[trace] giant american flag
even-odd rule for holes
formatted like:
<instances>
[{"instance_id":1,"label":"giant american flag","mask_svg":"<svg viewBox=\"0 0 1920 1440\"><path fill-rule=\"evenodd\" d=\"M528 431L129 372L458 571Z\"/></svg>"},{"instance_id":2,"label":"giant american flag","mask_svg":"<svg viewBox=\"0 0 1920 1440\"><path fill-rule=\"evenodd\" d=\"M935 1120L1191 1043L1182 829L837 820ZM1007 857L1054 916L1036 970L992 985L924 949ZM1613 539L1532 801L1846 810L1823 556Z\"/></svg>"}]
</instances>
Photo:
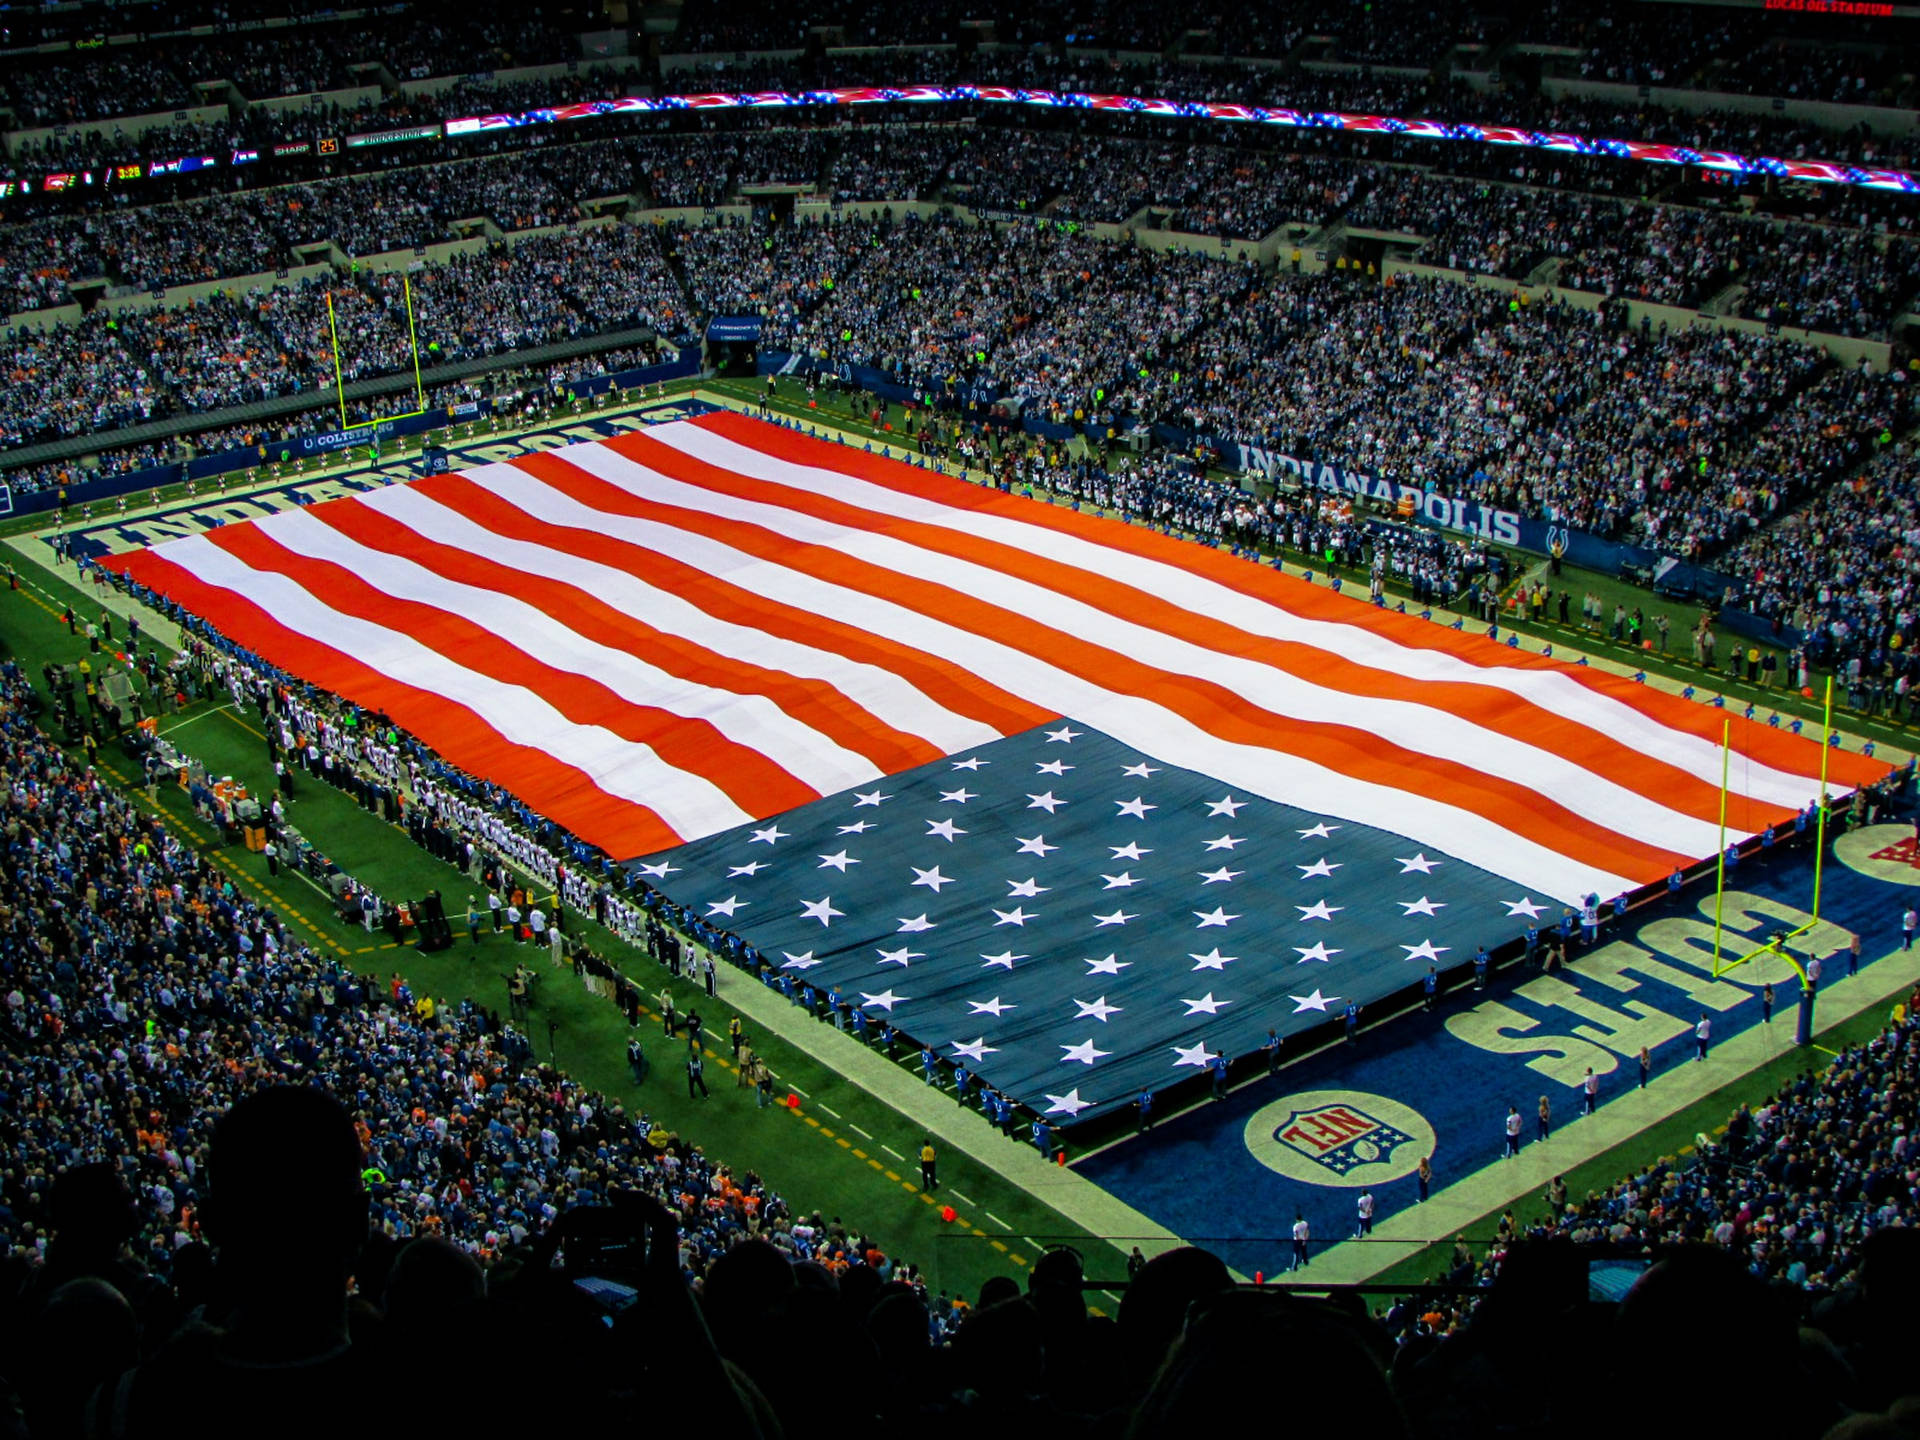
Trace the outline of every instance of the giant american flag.
<instances>
[{"instance_id":1,"label":"giant american flag","mask_svg":"<svg viewBox=\"0 0 1920 1440\"><path fill-rule=\"evenodd\" d=\"M282 512L113 561L267 660L406 727L447 758L648 874L673 899L752 942L775 964L896 1026L1038 1110L1069 1120L1098 1112L1356 1002L1363 1005L1596 895L1608 899L1716 851L1725 712L1374 605L1152 530L1036 502L728 412ZM1734 718L1727 822L1742 836L1804 808L1817 792L1821 747L1792 733ZM1832 783L1844 790L1885 772L1864 756L1832 754Z\"/></svg>"}]
</instances>

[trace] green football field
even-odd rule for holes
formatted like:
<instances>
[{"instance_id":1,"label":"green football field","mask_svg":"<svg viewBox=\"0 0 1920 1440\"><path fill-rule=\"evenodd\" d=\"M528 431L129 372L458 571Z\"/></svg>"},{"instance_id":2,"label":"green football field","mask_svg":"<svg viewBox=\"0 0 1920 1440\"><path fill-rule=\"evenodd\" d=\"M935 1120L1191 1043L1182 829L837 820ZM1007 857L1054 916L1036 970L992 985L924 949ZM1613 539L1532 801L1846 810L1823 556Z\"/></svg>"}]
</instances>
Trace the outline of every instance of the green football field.
<instances>
[{"instance_id":1,"label":"green football field","mask_svg":"<svg viewBox=\"0 0 1920 1440\"><path fill-rule=\"evenodd\" d=\"M245 892L286 914L309 942L378 977L395 972L445 1002L466 998L505 1011L505 972L527 957L544 976L528 1030L538 1053L632 1110L643 1110L736 1167L756 1170L801 1211L817 1210L875 1234L889 1252L922 1265L936 1290L972 1296L988 1275L1022 1272L1049 1242L1064 1241L1082 1249L1094 1278L1119 1276L1121 1254L1047 1203L1031 1180L1031 1151L1009 1138L1004 1164L941 1147L939 1198L920 1192L915 1161L924 1129L882 1098L860 1089L788 1037L815 1023L791 1011L773 1028L748 1023L749 1039L801 1105L757 1109L751 1091L734 1086L724 1036L730 1011L589 923L589 940L652 994L671 987L679 1010L700 1006L717 1049L709 1063L710 1100L689 1100L677 1061L678 1042L666 1042L650 1006L638 1033L656 1066L643 1085L632 1084L624 1059L628 1027L609 1001L590 996L570 975L489 932L470 947L460 917L475 886L341 794L312 781L302 785L290 811L293 824L336 863L391 899L441 889L457 934L454 949L428 956L336 920L319 889L285 871L271 878L261 857L237 848L218 848L217 836L187 813L184 792L163 788L157 804L179 833L212 852ZM43 661L75 661L88 651L84 637L70 635L58 615L68 601L90 604L64 573L18 558L23 588L0 592L0 643L37 682ZM1740 1100L1761 1096L1807 1062L1786 1056L1567 1175L1574 1192L1606 1183L1654 1156L1683 1149L1698 1131L1712 1131ZM218 774L232 775L264 793L271 769L256 718L204 700L162 723L172 741ZM1878 1028L1882 1017L1868 1013L1822 1038L1832 1048ZM1383 1280L1429 1279L1436 1260L1431 1253L1404 1262ZM102 763L115 781L132 778L115 751L102 749ZM1900 742L1904 729L1855 723L1850 728ZM1629 595L1653 613L1651 597L1607 581L1603 593ZM1603 582L1569 574L1577 593ZM1493 1216L1487 1216L1473 1237L1491 1240ZM920 1084L901 1064L902 1083ZM1814 714L1804 705L1782 713Z\"/></svg>"}]
</instances>

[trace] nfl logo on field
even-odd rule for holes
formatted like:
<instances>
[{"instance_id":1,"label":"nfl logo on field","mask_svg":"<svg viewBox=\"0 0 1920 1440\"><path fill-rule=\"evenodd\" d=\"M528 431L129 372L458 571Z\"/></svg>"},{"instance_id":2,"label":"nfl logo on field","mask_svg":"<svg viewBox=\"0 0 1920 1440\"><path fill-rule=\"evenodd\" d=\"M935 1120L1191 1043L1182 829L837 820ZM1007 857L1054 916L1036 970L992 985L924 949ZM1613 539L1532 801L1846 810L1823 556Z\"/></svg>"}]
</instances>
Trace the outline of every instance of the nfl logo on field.
<instances>
[{"instance_id":1,"label":"nfl logo on field","mask_svg":"<svg viewBox=\"0 0 1920 1440\"><path fill-rule=\"evenodd\" d=\"M1397 1147L1413 1142L1415 1137L1353 1104L1337 1102L1295 1112L1274 1129L1273 1138L1307 1160L1337 1176L1344 1176L1357 1166L1385 1162L1390 1164Z\"/></svg>"}]
</instances>

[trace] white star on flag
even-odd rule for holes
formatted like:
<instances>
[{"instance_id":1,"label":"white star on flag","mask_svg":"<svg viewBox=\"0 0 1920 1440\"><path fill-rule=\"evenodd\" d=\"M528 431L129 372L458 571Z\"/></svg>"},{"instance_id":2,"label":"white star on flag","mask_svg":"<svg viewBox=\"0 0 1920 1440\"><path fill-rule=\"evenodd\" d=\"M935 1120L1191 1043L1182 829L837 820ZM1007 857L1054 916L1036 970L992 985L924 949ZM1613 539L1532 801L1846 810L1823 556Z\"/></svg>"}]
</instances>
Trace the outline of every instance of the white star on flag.
<instances>
[{"instance_id":1,"label":"white star on flag","mask_svg":"<svg viewBox=\"0 0 1920 1440\"><path fill-rule=\"evenodd\" d=\"M965 770L976 772L983 766L992 763L977 757L970 757L969 759L951 762L953 770Z\"/></svg>"},{"instance_id":2,"label":"white star on flag","mask_svg":"<svg viewBox=\"0 0 1920 1440\"><path fill-rule=\"evenodd\" d=\"M1244 837L1233 837L1229 835L1224 835L1215 839L1205 842L1206 850L1211 851L1224 849L1230 851L1239 844L1243 842Z\"/></svg>"},{"instance_id":3,"label":"white star on flag","mask_svg":"<svg viewBox=\"0 0 1920 1440\"><path fill-rule=\"evenodd\" d=\"M879 828L870 822L861 821L836 827L838 834L863 834L869 830Z\"/></svg>"},{"instance_id":4,"label":"white star on flag","mask_svg":"<svg viewBox=\"0 0 1920 1440\"><path fill-rule=\"evenodd\" d=\"M940 800L944 803L955 803L964 804L973 798L977 798L977 793L962 788L957 790L940 792Z\"/></svg>"},{"instance_id":5,"label":"white star on flag","mask_svg":"<svg viewBox=\"0 0 1920 1440\"><path fill-rule=\"evenodd\" d=\"M1209 912L1192 912L1197 918L1199 923L1196 928L1224 927L1239 916L1226 913L1222 905Z\"/></svg>"},{"instance_id":6,"label":"white star on flag","mask_svg":"<svg viewBox=\"0 0 1920 1440\"><path fill-rule=\"evenodd\" d=\"M1142 819L1146 819L1146 812L1160 807L1145 802L1143 797L1136 796L1132 801L1114 801L1118 807L1118 816L1131 816Z\"/></svg>"},{"instance_id":7,"label":"white star on flag","mask_svg":"<svg viewBox=\"0 0 1920 1440\"><path fill-rule=\"evenodd\" d=\"M1319 919L1331 921L1334 914L1347 907L1331 907L1324 899L1311 906L1294 906L1301 912L1300 921Z\"/></svg>"},{"instance_id":8,"label":"white star on flag","mask_svg":"<svg viewBox=\"0 0 1920 1440\"><path fill-rule=\"evenodd\" d=\"M937 895L943 885L956 883L953 877L945 877L937 866L925 870L915 866L909 866L917 877L911 882L911 886L924 886L930 889Z\"/></svg>"},{"instance_id":9,"label":"white star on flag","mask_svg":"<svg viewBox=\"0 0 1920 1440\"><path fill-rule=\"evenodd\" d=\"M777 824L760 829L754 830L748 843L759 843L763 842L772 845L782 838L787 838L789 832L780 831Z\"/></svg>"},{"instance_id":10,"label":"white star on flag","mask_svg":"<svg viewBox=\"0 0 1920 1440\"><path fill-rule=\"evenodd\" d=\"M814 918L820 920L824 928L830 925L831 918L842 916L846 913L831 906L831 897L827 896L818 901L802 901L803 911L802 918Z\"/></svg>"},{"instance_id":11,"label":"white star on flag","mask_svg":"<svg viewBox=\"0 0 1920 1440\"><path fill-rule=\"evenodd\" d=\"M1341 997L1337 996L1326 997L1317 987L1309 996L1288 996L1294 1001L1296 1014L1308 1011L1326 1012L1331 1003Z\"/></svg>"},{"instance_id":12,"label":"white star on flag","mask_svg":"<svg viewBox=\"0 0 1920 1440\"><path fill-rule=\"evenodd\" d=\"M1048 791L1041 794L1029 794L1029 808L1043 809L1052 814L1068 802L1055 796L1052 792Z\"/></svg>"},{"instance_id":13,"label":"white star on flag","mask_svg":"<svg viewBox=\"0 0 1920 1440\"><path fill-rule=\"evenodd\" d=\"M1149 848L1143 848L1131 842L1124 846L1109 846L1113 859L1119 859L1138 860L1154 852Z\"/></svg>"},{"instance_id":14,"label":"white star on flag","mask_svg":"<svg viewBox=\"0 0 1920 1440\"><path fill-rule=\"evenodd\" d=\"M1044 857L1049 853L1059 849L1059 846L1049 844L1044 840L1044 836L1037 836L1029 838L1016 837L1019 841L1016 853L1029 853Z\"/></svg>"},{"instance_id":15,"label":"white star on flag","mask_svg":"<svg viewBox=\"0 0 1920 1440\"><path fill-rule=\"evenodd\" d=\"M1046 1114L1063 1114L1070 1117L1075 1116L1082 1110L1091 1107L1095 1102L1082 1099L1076 1086L1064 1095L1045 1094L1045 1098L1050 1102Z\"/></svg>"},{"instance_id":16,"label":"white star on flag","mask_svg":"<svg viewBox=\"0 0 1920 1440\"><path fill-rule=\"evenodd\" d=\"M1218 1014L1221 1008L1232 1003L1230 1000L1216 1000L1211 991L1199 999L1182 999L1181 1003L1188 1007L1187 1015L1202 1014L1213 1015Z\"/></svg>"},{"instance_id":17,"label":"white star on flag","mask_svg":"<svg viewBox=\"0 0 1920 1440\"><path fill-rule=\"evenodd\" d=\"M927 832L928 837L937 836L946 839L950 844L958 836L969 832L959 828L949 819L945 819L938 821L927 821L929 828Z\"/></svg>"},{"instance_id":18,"label":"white star on flag","mask_svg":"<svg viewBox=\"0 0 1920 1440\"><path fill-rule=\"evenodd\" d=\"M1004 951L994 955L988 955L983 952L981 957L985 963L981 968L992 968L996 967L1012 970L1016 961L1031 958L1024 954L1015 954L1010 951Z\"/></svg>"},{"instance_id":19,"label":"white star on flag","mask_svg":"<svg viewBox=\"0 0 1920 1440\"><path fill-rule=\"evenodd\" d=\"M1036 762L1037 773L1060 777L1077 767L1064 762L1056 760L1048 762Z\"/></svg>"},{"instance_id":20,"label":"white star on flag","mask_svg":"<svg viewBox=\"0 0 1920 1440\"><path fill-rule=\"evenodd\" d=\"M1189 1066L1206 1068L1214 1057L1202 1043L1186 1047L1175 1045L1171 1047L1178 1057L1174 1063L1174 1068Z\"/></svg>"},{"instance_id":21,"label":"white star on flag","mask_svg":"<svg viewBox=\"0 0 1920 1440\"><path fill-rule=\"evenodd\" d=\"M1435 947L1430 940L1424 940L1418 945L1403 945L1399 946L1408 952L1404 959L1409 960L1425 959L1437 961L1440 955L1453 948L1445 946Z\"/></svg>"},{"instance_id":22,"label":"white star on flag","mask_svg":"<svg viewBox=\"0 0 1920 1440\"><path fill-rule=\"evenodd\" d=\"M815 958L812 951L806 951L796 955L791 952L783 952L785 962L781 968L803 970L825 963Z\"/></svg>"},{"instance_id":23,"label":"white star on flag","mask_svg":"<svg viewBox=\"0 0 1920 1440\"><path fill-rule=\"evenodd\" d=\"M1342 952L1339 948L1328 948L1322 943L1316 943L1312 948L1294 947L1301 958L1297 963L1305 963L1309 961L1328 962L1332 956Z\"/></svg>"},{"instance_id":24,"label":"white star on flag","mask_svg":"<svg viewBox=\"0 0 1920 1440\"><path fill-rule=\"evenodd\" d=\"M1431 873L1441 862L1428 859L1422 852L1413 857L1395 857L1396 861L1402 865L1402 874L1418 872L1424 874Z\"/></svg>"},{"instance_id":25,"label":"white star on flag","mask_svg":"<svg viewBox=\"0 0 1920 1440\"><path fill-rule=\"evenodd\" d=\"M1394 902L1400 905L1408 917L1417 914L1436 918L1438 909L1445 908L1445 902L1434 902L1423 896L1413 902Z\"/></svg>"},{"instance_id":26,"label":"white star on flag","mask_svg":"<svg viewBox=\"0 0 1920 1440\"><path fill-rule=\"evenodd\" d=\"M983 1036L971 1042L950 1041L949 1043L957 1056L971 1060L977 1064L981 1063L988 1053L997 1053L999 1048L986 1045Z\"/></svg>"},{"instance_id":27,"label":"white star on flag","mask_svg":"<svg viewBox=\"0 0 1920 1440\"><path fill-rule=\"evenodd\" d=\"M927 914L924 912L916 917L899 917L896 933L917 933L927 931L937 927L935 922L930 921Z\"/></svg>"},{"instance_id":28,"label":"white star on flag","mask_svg":"<svg viewBox=\"0 0 1920 1440\"><path fill-rule=\"evenodd\" d=\"M745 908L749 902L740 901L737 896L730 896L727 900L709 902L707 914L711 915L720 914L731 918L738 909Z\"/></svg>"},{"instance_id":29,"label":"white star on flag","mask_svg":"<svg viewBox=\"0 0 1920 1440\"><path fill-rule=\"evenodd\" d=\"M1209 816L1219 816L1223 815L1229 818L1234 818L1239 808L1245 808L1249 802L1237 801L1230 794L1224 799L1207 803Z\"/></svg>"},{"instance_id":30,"label":"white star on flag","mask_svg":"<svg viewBox=\"0 0 1920 1440\"><path fill-rule=\"evenodd\" d=\"M1009 898L1034 898L1052 888L1038 885L1036 877L1030 877L1024 881L1005 881L1010 887Z\"/></svg>"},{"instance_id":31,"label":"white star on flag","mask_svg":"<svg viewBox=\"0 0 1920 1440\"><path fill-rule=\"evenodd\" d=\"M1191 953L1188 957L1196 962L1192 968L1196 971L1204 969L1223 970L1226 965L1235 962L1239 957L1223 955L1217 946L1205 954Z\"/></svg>"},{"instance_id":32,"label":"white star on flag","mask_svg":"<svg viewBox=\"0 0 1920 1440\"><path fill-rule=\"evenodd\" d=\"M1017 907L1010 911L1003 911L996 908L992 911L997 916L994 928L1004 925L1024 926L1029 919L1037 918L1034 913L1024 911L1023 907Z\"/></svg>"},{"instance_id":33,"label":"white star on flag","mask_svg":"<svg viewBox=\"0 0 1920 1440\"><path fill-rule=\"evenodd\" d=\"M1302 870L1301 880L1313 877L1330 877L1335 869L1342 868L1341 863L1331 863L1323 857L1310 865L1300 865L1296 863L1296 867Z\"/></svg>"},{"instance_id":34,"label":"white star on flag","mask_svg":"<svg viewBox=\"0 0 1920 1440\"><path fill-rule=\"evenodd\" d=\"M1332 831L1343 827L1337 825L1331 826L1323 821L1310 828L1302 829L1297 832L1300 838L1329 838Z\"/></svg>"},{"instance_id":35,"label":"white star on flag","mask_svg":"<svg viewBox=\"0 0 1920 1440\"><path fill-rule=\"evenodd\" d=\"M857 858L851 857L848 851L843 849L833 854L824 854L819 856L820 864L815 868L835 868L844 874L849 866L861 863Z\"/></svg>"},{"instance_id":36,"label":"white star on flag","mask_svg":"<svg viewBox=\"0 0 1920 1440\"><path fill-rule=\"evenodd\" d=\"M878 806L892 797L877 790L873 792L855 792L855 808L866 806Z\"/></svg>"},{"instance_id":37,"label":"white star on flag","mask_svg":"<svg viewBox=\"0 0 1920 1440\"><path fill-rule=\"evenodd\" d=\"M768 868L767 863L755 861L742 865L729 867L728 877L732 878L741 876L752 877L761 869Z\"/></svg>"},{"instance_id":38,"label":"white star on flag","mask_svg":"<svg viewBox=\"0 0 1920 1440\"><path fill-rule=\"evenodd\" d=\"M1527 896L1518 901L1503 901L1509 916L1525 916L1529 918L1537 918L1546 912L1546 907L1534 902Z\"/></svg>"},{"instance_id":39,"label":"white star on flag","mask_svg":"<svg viewBox=\"0 0 1920 1440\"><path fill-rule=\"evenodd\" d=\"M1059 729L1046 732L1049 743L1069 743L1083 732L1074 731L1064 724Z\"/></svg>"},{"instance_id":40,"label":"white star on flag","mask_svg":"<svg viewBox=\"0 0 1920 1440\"><path fill-rule=\"evenodd\" d=\"M882 965L889 964L897 964L904 968L909 968L912 960L926 957L922 952L913 952L906 945L894 950L880 949L876 950L881 958L877 963Z\"/></svg>"},{"instance_id":41,"label":"white star on flag","mask_svg":"<svg viewBox=\"0 0 1920 1440\"><path fill-rule=\"evenodd\" d=\"M1097 1049L1093 1040L1090 1038L1078 1045L1064 1045L1060 1047L1064 1052L1061 1063L1077 1062L1090 1066L1095 1063L1095 1059L1109 1056L1112 1052Z\"/></svg>"},{"instance_id":42,"label":"white star on flag","mask_svg":"<svg viewBox=\"0 0 1920 1440\"><path fill-rule=\"evenodd\" d=\"M868 1006L890 1012L895 1005L911 998L898 995L889 989L878 994L862 993L863 1006Z\"/></svg>"},{"instance_id":43,"label":"white star on flag","mask_svg":"<svg viewBox=\"0 0 1920 1440\"><path fill-rule=\"evenodd\" d=\"M1123 767L1123 776L1137 778L1148 778L1162 768L1144 762L1135 765Z\"/></svg>"},{"instance_id":44,"label":"white star on flag","mask_svg":"<svg viewBox=\"0 0 1920 1440\"><path fill-rule=\"evenodd\" d=\"M1123 1007L1109 1005L1104 995L1091 1002L1085 1002L1077 999L1073 1000L1078 1012L1075 1018L1095 1018L1103 1023L1107 1022L1109 1016L1114 1013L1120 1013Z\"/></svg>"},{"instance_id":45,"label":"white star on flag","mask_svg":"<svg viewBox=\"0 0 1920 1440\"><path fill-rule=\"evenodd\" d=\"M1015 1004L1002 1001L996 996L985 1002L966 1001L972 1014L990 1014L999 1019L1007 1010L1018 1008Z\"/></svg>"},{"instance_id":46,"label":"white star on flag","mask_svg":"<svg viewBox=\"0 0 1920 1440\"><path fill-rule=\"evenodd\" d=\"M1089 966L1088 974L1109 974L1117 976L1121 969L1128 968L1132 962L1118 961L1113 953L1102 958L1084 960Z\"/></svg>"},{"instance_id":47,"label":"white star on flag","mask_svg":"<svg viewBox=\"0 0 1920 1440\"><path fill-rule=\"evenodd\" d=\"M1103 889L1127 888L1142 883L1127 872L1123 872L1118 875L1110 875L1102 874L1102 878L1105 883Z\"/></svg>"},{"instance_id":48,"label":"white star on flag","mask_svg":"<svg viewBox=\"0 0 1920 1440\"><path fill-rule=\"evenodd\" d=\"M1230 882L1245 872L1232 870L1224 867L1212 871L1197 872L1205 884Z\"/></svg>"},{"instance_id":49,"label":"white star on flag","mask_svg":"<svg viewBox=\"0 0 1920 1440\"><path fill-rule=\"evenodd\" d=\"M1132 919L1138 918L1137 914L1122 913L1121 909L1106 915L1095 914L1093 918L1096 922L1096 928L1102 928L1113 925L1123 925Z\"/></svg>"},{"instance_id":50,"label":"white star on flag","mask_svg":"<svg viewBox=\"0 0 1920 1440\"><path fill-rule=\"evenodd\" d=\"M673 873L679 873L681 867L674 867L669 862L663 861L655 864L643 864L636 867L640 873L656 878L662 878Z\"/></svg>"}]
</instances>

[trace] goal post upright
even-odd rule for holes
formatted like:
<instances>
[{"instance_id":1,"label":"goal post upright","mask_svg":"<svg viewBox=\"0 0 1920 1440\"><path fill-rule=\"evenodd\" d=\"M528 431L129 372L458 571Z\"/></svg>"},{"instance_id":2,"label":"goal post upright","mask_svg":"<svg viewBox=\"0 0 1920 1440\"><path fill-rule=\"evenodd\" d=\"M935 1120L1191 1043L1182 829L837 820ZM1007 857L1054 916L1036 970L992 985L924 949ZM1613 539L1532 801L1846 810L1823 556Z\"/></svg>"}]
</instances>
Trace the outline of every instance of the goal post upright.
<instances>
[{"instance_id":1,"label":"goal post upright","mask_svg":"<svg viewBox=\"0 0 1920 1440\"><path fill-rule=\"evenodd\" d=\"M1798 976L1804 993L1813 990L1808 971L1792 953L1789 943L1818 929L1821 919L1825 845L1829 808L1828 783L1833 734L1832 723L1833 677L1827 677L1824 701L1818 797L1816 803L1816 848L1811 915L1806 921L1772 937L1738 957L1723 962L1723 932L1726 848L1725 827L1730 759L1730 719L1723 723L1723 771L1722 775L1720 853L1717 862L1717 881L1715 904L1715 940L1711 973L1716 980L1765 953L1781 958Z\"/></svg>"},{"instance_id":2,"label":"goal post upright","mask_svg":"<svg viewBox=\"0 0 1920 1440\"><path fill-rule=\"evenodd\" d=\"M335 369L336 392L342 429L348 428L346 404L344 394L344 377L332 293L330 287L327 292L327 303L330 337Z\"/></svg>"},{"instance_id":3,"label":"goal post upright","mask_svg":"<svg viewBox=\"0 0 1920 1440\"><path fill-rule=\"evenodd\" d=\"M1816 827L1816 857L1812 909L1812 924L1817 925L1820 921L1825 840L1829 806L1828 797L1828 771L1832 742L1833 675L1829 674L1826 680L1822 738L1822 760L1817 804Z\"/></svg>"},{"instance_id":4,"label":"goal post upright","mask_svg":"<svg viewBox=\"0 0 1920 1440\"><path fill-rule=\"evenodd\" d=\"M1719 821L1716 859L1715 931L1712 971L1716 979L1721 973L1721 958L1723 951L1723 918L1726 862L1726 824L1730 768L1730 738L1731 718L1726 716L1723 720L1722 755L1722 771L1719 802Z\"/></svg>"},{"instance_id":5,"label":"goal post upright","mask_svg":"<svg viewBox=\"0 0 1920 1440\"><path fill-rule=\"evenodd\" d=\"M353 431L383 424L382 417L349 423L344 390L344 373L332 293L329 288L327 299L330 338L335 372L336 396L342 431ZM403 290L408 322L409 344L415 381L416 409L403 415L388 416L384 419L405 419L426 413L426 401L417 335L416 318L412 302L410 277L403 275Z\"/></svg>"},{"instance_id":6,"label":"goal post upright","mask_svg":"<svg viewBox=\"0 0 1920 1440\"><path fill-rule=\"evenodd\" d=\"M414 310L411 294L410 276L403 273L403 287L409 327L409 336L416 387L416 400L420 411L424 412L427 403L422 378Z\"/></svg>"}]
</instances>

